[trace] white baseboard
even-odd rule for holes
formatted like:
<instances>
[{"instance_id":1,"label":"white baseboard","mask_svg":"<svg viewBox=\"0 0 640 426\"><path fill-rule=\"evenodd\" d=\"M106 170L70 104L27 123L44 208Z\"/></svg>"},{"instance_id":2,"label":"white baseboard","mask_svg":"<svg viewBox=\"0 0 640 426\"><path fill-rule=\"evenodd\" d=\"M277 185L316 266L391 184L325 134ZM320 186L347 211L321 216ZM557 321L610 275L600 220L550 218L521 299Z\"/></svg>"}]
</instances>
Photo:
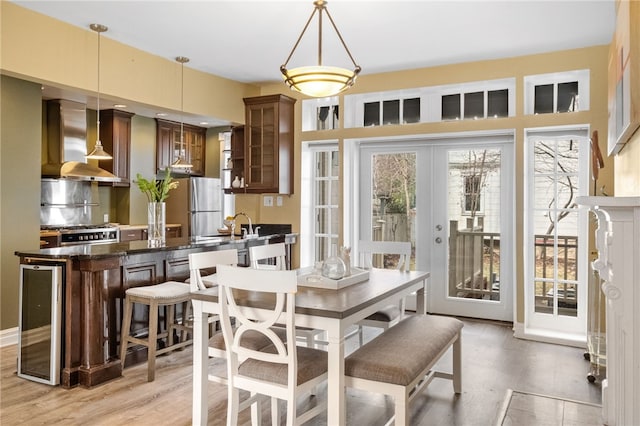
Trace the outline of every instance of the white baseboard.
<instances>
[{"instance_id":1,"label":"white baseboard","mask_svg":"<svg viewBox=\"0 0 640 426\"><path fill-rule=\"evenodd\" d=\"M0 347L3 347L12 345L16 345L18 342L18 326L13 328L4 330L0 330Z\"/></svg>"},{"instance_id":2,"label":"white baseboard","mask_svg":"<svg viewBox=\"0 0 640 426\"><path fill-rule=\"evenodd\" d=\"M513 331L514 329L514 337L522 339L554 344L584 348L586 349L586 337L568 334L554 333L546 330L526 329L525 330L524 323L514 322Z\"/></svg>"}]
</instances>

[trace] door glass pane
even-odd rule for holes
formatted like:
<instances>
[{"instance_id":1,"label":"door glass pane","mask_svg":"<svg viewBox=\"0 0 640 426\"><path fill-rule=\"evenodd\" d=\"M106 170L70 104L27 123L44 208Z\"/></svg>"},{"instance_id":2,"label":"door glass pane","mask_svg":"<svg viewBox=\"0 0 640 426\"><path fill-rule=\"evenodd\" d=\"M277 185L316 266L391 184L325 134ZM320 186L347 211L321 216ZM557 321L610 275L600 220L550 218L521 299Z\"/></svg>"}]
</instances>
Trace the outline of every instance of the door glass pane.
<instances>
[{"instance_id":1,"label":"door glass pane","mask_svg":"<svg viewBox=\"0 0 640 426\"><path fill-rule=\"evenodd\" d=\"M339 171L338 150L327 150L325 151L318 151L314 153L315 169L313 188L314 191L313 198L315 209L315 224L314 231L315 255L314 262L324 260L330 252L331 244L336 241L339 231L339 220L338 207L340 194L338 176Z\"/></svg>"},{"instance_id":2,"label":"door glass pane","mask_svg":"<svg viewBox=\"0 0 640 426\"><path fill-rule=\"evenodd\" d=\"M535 273L534 278L535 312L549 314L556 316L578 317L578 239L579 223L578 212L575 200L579 193L578 176L578 141L570 139L551 140L539 140L534 142L534 179L533 208L530 214L533 216L534 266Z\"/></svg>"},{"instance_id":3,"label":"door glass pane","mask_svg":"<svg viewBox=\"0 0 640 426\"><path fill-rule=\"evenodd\" d=\"M449 274L448 297L467 298L496 301L500 301L500 195L501 151L497 149L463 149L448 151L448 206L447 210L449 233L448 244Z\"/></svg>"},{"instance_id":4,"label":"door glass pane","mask_svg":"<svg viewBox=\"0 0 640 426\"><path fill-rule=\"evenodd\" d=\"M411 269L415 269L415 226L414 219L416 215L416 154L412 152L405 153L375 154L372 157L372 175L371 225L371 239L375 241L395 241L404 242L408 241L412 243L412 255L410 263ZM385 255L381 262L386 267L393 267L398 261L397 256Z\"/></svg>"}]
</instances>

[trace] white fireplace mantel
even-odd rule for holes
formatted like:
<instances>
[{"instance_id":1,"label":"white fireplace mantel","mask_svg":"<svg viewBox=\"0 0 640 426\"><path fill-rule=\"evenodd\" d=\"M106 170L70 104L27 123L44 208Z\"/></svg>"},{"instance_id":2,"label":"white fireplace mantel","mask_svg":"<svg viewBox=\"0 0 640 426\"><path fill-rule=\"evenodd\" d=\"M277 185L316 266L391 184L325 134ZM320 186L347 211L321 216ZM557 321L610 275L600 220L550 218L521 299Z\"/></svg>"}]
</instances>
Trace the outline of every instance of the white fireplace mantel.
<instances>
[{"instance_id":1,"label":"white fireplace mantel","mask_svg":"<svg viewBox=\"0 0 640 426\"><path fill-rule=\"evenodd\" d=\"M598 272L603 281L602 290L606 298L606 337L607 377L602 384L603 422L610 426L640 425L640 197L577 197L577 204L590 207L598 219L598 227L596 231L596 247L598 251L598 258L591 264Z\"/></svg>"}]
</instances>

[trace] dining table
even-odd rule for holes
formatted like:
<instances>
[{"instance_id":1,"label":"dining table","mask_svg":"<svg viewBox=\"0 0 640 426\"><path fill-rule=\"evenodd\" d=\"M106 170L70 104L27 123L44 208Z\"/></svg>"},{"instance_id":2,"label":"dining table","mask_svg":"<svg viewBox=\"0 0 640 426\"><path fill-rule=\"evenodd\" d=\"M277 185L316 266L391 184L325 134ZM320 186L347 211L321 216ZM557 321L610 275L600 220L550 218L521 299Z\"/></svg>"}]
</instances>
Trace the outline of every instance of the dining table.
<instances>
[{"instance_id":1,"label":"dining table","mask_svg":"<svg viewBox=\"0 0 640 426\"><path fill-rule=\"evenodd\" d=\"M328 359L327 397L327 424L333 426L346 425L346 395L344 369L345 365L345 333L347 329L377 311L391 304L399 303L401 299L413 293L417 295L416 314L426 314L426 304L427 286L430 273L425 271L405 271L373 268L369 270L368 279L339 289L308 287L299 283L295 299L295 326L325 330ZM218 286L191 292L194 316L193 327L193 388L192 425L207 425L209 404L208 397L208 343L209 337L208 316L219 314ZM247 305L258 309L269 304L266 295L255 294L246 294L245 301Z\"/></svg>"}]
</instances>

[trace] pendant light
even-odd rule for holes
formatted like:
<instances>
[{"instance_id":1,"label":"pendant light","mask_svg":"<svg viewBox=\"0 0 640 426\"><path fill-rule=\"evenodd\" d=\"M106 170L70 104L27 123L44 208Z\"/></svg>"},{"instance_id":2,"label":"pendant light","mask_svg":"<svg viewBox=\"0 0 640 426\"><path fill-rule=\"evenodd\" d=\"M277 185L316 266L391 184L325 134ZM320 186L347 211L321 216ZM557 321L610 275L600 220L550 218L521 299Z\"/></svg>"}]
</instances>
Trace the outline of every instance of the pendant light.
<instances>
[{"instance_id":1,"label":"pendant light","mask_svg":"<svg viewBox=\"0 0 640 426\"><path fill-rule=\"evenodd\" d=\"M97 138L95 146L91 153L86 156L87 159L105 160L112 159L111 155L104 151L100 138L100 37L101 33L107 31L109 28L103 25L93 23L95 24L90 24L90 29L94 31L98 34L98 39L97 78L97 106L96 110L97 118L97 126L96 130L97 134Z\"/></svg>"},{"instance_id":2,"label":"pendant light","mask_svg":"<svg viewBox=\"0 0 640 426\"><path fill-rule=\"evenodd\" d=\"M280 69L286 84L292 89L312 97L325 97L335 95L353 86L355 79L362 69L355 62L332 18L326 6L327 2L323 0L315 0L314 9L304 28L287 59ZM353 71L344 68L322 65L322 22L323 12L325 12L347 54L355 67ZM318 63L314 66L305 66L287 70L286 66L294 53L317 11L318 15Z\"/></svg>"},{"instance_id":3,"label":"pendant light","mask_svg":"<svg viewBox=\"0 0 640 426\"><path fill-rule=\"evenodd\" d=\"M184 108L183 104L184 94L184 64L190 61L188 57L179 56L174 59L181 64L181 112L180 135L180 145L178 158L174 162L171 166L171 168L188 169L194 166L186 161L183 153L185 152L184 147Z\"/></svg>"}]
</instances>

